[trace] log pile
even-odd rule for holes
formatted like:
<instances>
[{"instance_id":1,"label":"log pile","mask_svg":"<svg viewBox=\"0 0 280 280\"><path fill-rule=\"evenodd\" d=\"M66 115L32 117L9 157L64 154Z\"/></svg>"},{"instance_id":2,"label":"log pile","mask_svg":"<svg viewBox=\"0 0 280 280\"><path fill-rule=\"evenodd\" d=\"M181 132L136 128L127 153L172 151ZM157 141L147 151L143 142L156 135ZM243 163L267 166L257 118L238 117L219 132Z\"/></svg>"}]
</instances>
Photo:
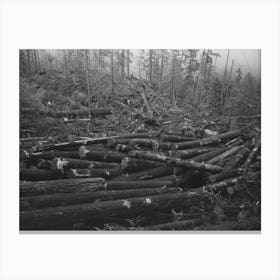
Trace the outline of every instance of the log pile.
<instances>
[{"instance_id":1,"label":"log pile","mask_svg":"<svg viewBox=\"0 0 280 280\"><path fill-rule=\"evenodd\" d=\"M260 215L260 137L250 139L239 130L234 130L223 133L201 137L195 134L187 136L168 131L155 131L143 133L121 134L111 137L95 138L43 145L28 151L21 151L20 176L20 230L169 230L219 229L219 225L227 223L224 228L253 229L260 229L260 225L251 218ZM144 103L148 108L147 101L152 99L147 97ZM147 107L147 112L151 112Z\"/></svg>"}]
</instances>

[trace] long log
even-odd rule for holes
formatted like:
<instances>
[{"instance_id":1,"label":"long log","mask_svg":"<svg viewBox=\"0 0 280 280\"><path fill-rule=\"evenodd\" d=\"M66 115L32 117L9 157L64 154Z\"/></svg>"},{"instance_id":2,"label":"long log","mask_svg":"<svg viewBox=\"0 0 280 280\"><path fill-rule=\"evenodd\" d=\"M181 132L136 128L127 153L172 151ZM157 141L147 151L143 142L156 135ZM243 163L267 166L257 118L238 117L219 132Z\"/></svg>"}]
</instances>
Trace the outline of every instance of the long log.
<instances>
[{"instance_id":1,"label":"long log","mask_svg":"<svg viewBox=\"0 0 280 280\"><path fill-rule=\"evenodd\" d=\"M62 157L67 158L80 159L80 157L78 151L62 151L57 150L57 151L38 152L33 153L29 153L26 151L23 152L22 156L22 160L28 161L31 160L41 159L50 160L54 158L55 157Z\"/></svg>"},{"instance_id":2,"label":"long log","mask_svg":"<svg viewBox=\"0 0 280 280\"><path fill-rule=\"evenodd\" d=\"M52 171L53 170L39 169L35 169L21 168L20 171L20 180L31 181L35 181L52 180L56 180L60 178L61 177L60 173Z\"/></svg>"},{"instance_id":3,"label":"long log","mask_svg":"<svg viewBox=\"0 0 280 280\"><path fill-rule=\"evenodd\" d=\"M112 168L117 168L120 166L116 163L112 163L102 162L83 160L81 159L61 158L54 158L51 162L51 169L55 171L58 171L62 173L66 172L67 170L74 169L83 169L102 168L107 168L114 169Z\"/></svg>"},{"instance_id":4,"label":"long log","mask_svg":"<svg viewBox=\"0 0 280 280\"><path fill-rule=\"evenodd\" d=\"M120 153L107 151L91 151L86 149L86 147L82 146L79 148L79 152L80 158L90 160L106 162L115 162L119 163L127 156L125 155Z\"/></svg>"},{"instance_id":5,"label":"long log","mask_svg":"<svg viewBox=\"0 0 280 280\"><path fill-rule=\"evenodd\" d=\"M258 140L254 147L248 156L245 162L242 167L247 170L254 159L258 151L259 150L261 145L261 141L259 140Z\"/></svg>"},{"instance_id":6,"label":"long log","mask_svg":"<svg viewBox=\"0 0 280 280\"><path fill-rule=\"evenodd\" d=\"M155 162L156 161L143 160L127 157L126 157L122 160L121 165L121 170L128 172L135 172L149 169L157 167L163 166L163 163Z\"/></svg>"},{"instance_id":7,"label":"long log","mask_svg":"<svg viewBox=\"0 0 280 280\"><path fill-rule=\"evenodd\" d=\"M95 219L104 218L111 216L121 216L125 215L138 214L149 211L182 206L187 206L191 204L191 200L195 197L198 197L194 194L181 192L180 193L168 194L164 194L125 199L92 203L79 204L75 205L42 209L30 211L20 211L20 230L41 230L62 229L66 230L73 229L73 224L83 222L89 222L93 223Z\"/></svg>"},{"instance_id":8,"label":"long log","mask_svg":"<svg viewBox=\"0 0 280 280\"><path fill-rule=\"evenodd\" d=\"M211 164L215 164L224 159L237 153L242 147L240 146L234 146L233 148L229 149L213 158L207 161L207 162Z\"/></svg>"},{"instance_id":9,"label":"long log","mask_svg":"<svg viewBox=\"0 0 280 280\"><path fill-rule=\"evenodd\" d=\"M170 151L169 154L170 156L175 157L182 159L188 159L205 153L210 152L216 149L217 148L207 148L203 147L205 148L197 148L185 150Z\"/></svg>"},{"instance_id":10,"label":"long log","mask_svg":"<svg viewBox=\"0 0 280 280\"><path fill-rule=\"evenodd\" d=\"M213 172L220 172L224 169L223 168L218 166L213 165L204 163L199 163L195 161L191 160L184 160L159 154L158 153L154 153L147 151L142 151L134 150L129 152L129 156L138 158L156 161L163 162L170 165L174 165L180 167L186 167L186 168L202 170Z\"/></svg>"},{"instance_id":11,"label":"long log","mask_svg":"<svg viewBox=\"0 0 280 280\"><path fill-rule=\"evenodd\" d=\"M103 190L107 188L106 180L102 178L87 178L85 179L66 179L49 181L27 182L20 182L20 197L29 196L33 196L60 193L86 192L94 191Z\"/></svg>"},{"instance_id":12,"label":"long log","mask_svg":"<svg viewBox=\"0 0 280 280\"><path fill-rule=\"evenodd\" d=\"M211 159L224 152L227 151L228 148L216 148L215 150L205 153L202 154L192 158L190 159L198 162L207 162Z\"/></svg>"},{"instance_id":13,"label":"long log","mask_svg":"<svg viewBox=\"0 0 280 280\"><path fill-rule=\"evenodd\" d=\"M226 141L233 138L239 137L241 134L240 130L236 130L214 136L205 138L199 140L186 142L183 142L172 145L172 148L176 150L180 150L185 149L199 147L205 146L218 144L218 143Z\"/></svg>"},{"instance_id":14,"label":"long log","mask_svg":"<svg viewBox=\"0 0 280 280\"><path fill-rule=\"evenodd\" d=\"M99 178L109 179L113 178L122 174L122 171L118 168L112 169L90 168L92 169L70 169L66 171L66 174L67 178L71 179L78 178L96 178L101 177Z\"/></svg>"},{"instance_id":15,"label":"long log","mask_svg":"<svg viewBox=\"0 0 280 280\"><path fill-rule=\"evenodd\" d=\"M60 194L62 193L47 195L43 195L27 197L22 197L20 200L20 210L25 211L37 209L42 209L52 207L71 205L86 203L93 203L103 201L122 199L155 195L166 193L173 193L182 191L180 188L157 188L145 189L143 188L141 189L116 190L104 191L89 192L67 193Z\"/></svg>"},{"instance_id":16,"label":"long log","mask_svg":"<svg viewBox=\"0 0 280 280\"><path fill-rule=\"evenodd\" d=\"M176 183L171 180L163 180L160 178L152 180L136 181L114 181L114 180L106 182L106 189L109 190L120 190L133 189L152 188L168 188L175 187Z\"/></svg>"},{"instance_id":17,"label":"long log","mask_svg":"<svg viewBox=\"0 0 280 280\"><path fill-rule=\"evenodd\" d=\"M200 219L193 219L191 220L184 220L167 223L149 226L144 227L140 228L134 228L134 230L147 230L151 231L164 230L191 230L198 226L199 226L202 224L202 220Z\"/></svg>"},{"instance_id":18,"label":"long log","mask_svg":"<svg viewBox=\"0 0 280 280\"><path fill-rule=\"evenodd\" d=\"M243 169L231 169L227 170L224 170L226 171L216 174L214 174L208 177L207 180L210 184L212 184L223 180L226 179L239 176L244 173Z\"/></svg>"},{"instance_id":19,"label":"long log","mask_svg":"<svg viewBox=\"0 0 280 280\"><path fill-rule=\"evenodd\" d=\"M179 142L192 141L195 139L192 137L188 137L184 136L172 135L164 134L160 136L160 137L162 141L173 142Z\"/></svg>"},{"instance_id":20,"label":"long log","mask_svg":"<svg viewBox=\"0 0 280 280\"><path fill-rule=\"evenodd\" d=\"M238 154L233 157L233 159L232 159L226 164L225 169L232 169L236 168L241 164L243 163L249 153L248 144L247 144L243 146L242 149L239 150Z\"/></svg>"}]
</instances>

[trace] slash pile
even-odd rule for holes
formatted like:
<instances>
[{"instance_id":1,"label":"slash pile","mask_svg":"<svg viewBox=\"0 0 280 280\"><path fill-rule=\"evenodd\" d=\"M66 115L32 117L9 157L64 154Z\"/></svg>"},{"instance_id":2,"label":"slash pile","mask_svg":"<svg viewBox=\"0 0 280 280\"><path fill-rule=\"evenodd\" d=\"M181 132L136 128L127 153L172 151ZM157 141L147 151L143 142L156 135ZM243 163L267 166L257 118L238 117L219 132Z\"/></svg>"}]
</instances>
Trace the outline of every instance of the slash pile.
<instances>
[{"instance_id":1,"label":"slash pile","mask_svg":"<svg viewBox=\"0 0 280 280\"><path fill-rule=\"evenodd\" d=\"M233 130L222 134L208 135L194 131L186 131L180 134L170 131L151 131L143 133L125 134L99 138L85 138L68 142L45 144L29 151L21 150L20 188L20 230L194 230L205 230L260 229L260 138L243 135L240 130Z\"/></svg>"}]
</instances>

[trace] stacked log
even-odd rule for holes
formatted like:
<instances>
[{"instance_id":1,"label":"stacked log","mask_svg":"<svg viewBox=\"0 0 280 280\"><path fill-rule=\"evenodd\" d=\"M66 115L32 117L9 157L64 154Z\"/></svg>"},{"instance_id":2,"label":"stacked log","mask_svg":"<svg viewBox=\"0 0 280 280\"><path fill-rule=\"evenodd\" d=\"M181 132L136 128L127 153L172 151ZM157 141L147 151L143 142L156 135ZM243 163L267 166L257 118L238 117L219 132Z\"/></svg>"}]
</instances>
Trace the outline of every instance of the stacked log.
<instances>
[{"instance_id":1,"label":"stacked log","mask_svg":"<svg viewBox=\"0 0 280 280\"><path fill-rule=\"evenodd\" d=\"M107 220L116 219L126 225L123 230L192 230L206 225L211 228L209 224L211 208L217 195L232 196L244 190L244 185L249 185L258 180L258 174L252 165L259 160L260 140L250 141L238 130L198 139L193 135L181 135L161 133L159 131L142 133L126 134L45 145L41 146L37 151L23 151L21 156L20 183L20 230L61 229L87 229L104 228ZM154 221L127 227L127 220L134 221L140 216L149 220L155 215ZM202 204L205 208L203 213L193 213L194 209L201 209ZM162 221L155 218L165 216ZM248 174L253 174L249 181ZM181 211L184 217L180 220Z\"/></svg>"}]
</instances>

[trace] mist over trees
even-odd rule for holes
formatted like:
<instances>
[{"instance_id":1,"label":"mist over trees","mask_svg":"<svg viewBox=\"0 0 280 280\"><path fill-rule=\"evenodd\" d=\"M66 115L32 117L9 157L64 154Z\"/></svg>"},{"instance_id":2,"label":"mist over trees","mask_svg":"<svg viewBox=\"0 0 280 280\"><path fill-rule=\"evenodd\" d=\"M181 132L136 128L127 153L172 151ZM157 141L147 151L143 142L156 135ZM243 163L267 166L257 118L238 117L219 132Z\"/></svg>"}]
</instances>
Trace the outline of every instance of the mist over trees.
<instances>
[{"instance_id":1,"label":"mist over trees","mask_svg":"<svg viewBox=\"0 0 280 280\"><path fill-rule=\"evenodd\" d=\"M20 74L22 78L39 77L43 78L46 73L57 73L61 78L61 82L71 84L72 88L65 88L65 92L59 92L68 98L66 103L74 107L73 95L78 94L83 101L75 106L96 106L108 104L116 92L120 92L127 79L134 78L146 80L155 91L160 95L168 96L170 102L174 107L181 106L185 102L192 106L197 113L230 115L241 115L260 114L260 97L261 87L260 78L255 77L249 72L244 71L241 67L233 67L235 62L227 58L223 72L217 70L216 63L222 57L210 49L201 50L195 49L176 49L172 50L162 49L137 50L119 49L105 49L83 50L74 49L58 50L33 50L20 50ZM41 90L41 101L43 105L47 102L59 102L59 99L63 99L55 89L46 87ZM26 101L25 95L21 101ZM23 81L20 86L25 86ZM42 90L47 91L42 94Z\"/></svg>"}]
</instances>

